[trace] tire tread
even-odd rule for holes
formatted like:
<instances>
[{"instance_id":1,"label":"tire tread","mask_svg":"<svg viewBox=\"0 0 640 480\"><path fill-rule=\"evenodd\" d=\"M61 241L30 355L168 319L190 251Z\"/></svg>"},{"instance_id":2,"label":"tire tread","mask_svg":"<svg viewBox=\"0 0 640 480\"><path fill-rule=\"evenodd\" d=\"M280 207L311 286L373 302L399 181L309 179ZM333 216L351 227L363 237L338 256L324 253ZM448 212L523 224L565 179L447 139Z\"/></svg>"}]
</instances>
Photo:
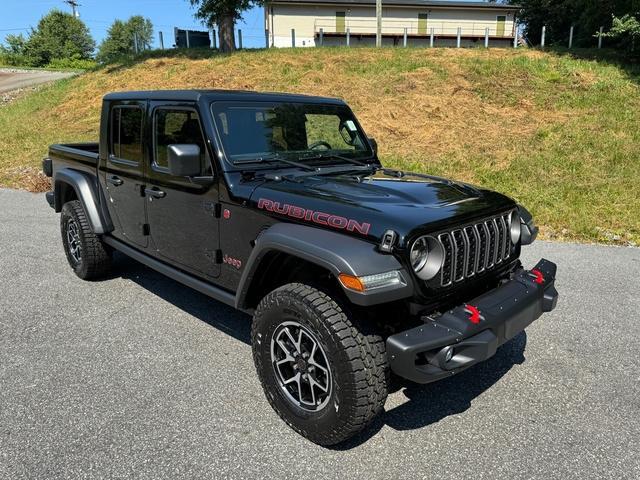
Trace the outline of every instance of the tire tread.
<instances>
[{"instance_id":1,"label":"tire tread","mask_svg":"<svg viewBox=\"0 0 640 480\"><path fill-rule=\"evenodd\" d=\"M273 291L263 298L256 310L252 327L252 340L255 344L260 318L265 311L291 295L316 312L334 336L347 356L355 389L355 397L343 399L344 407L352 410L347 420L337 425L329 432L324 432L321 438L314 436L313 432L304 431L292 424L286 416L276 408L271 397L266 395L274 409L289 426L314 442L324 445L334 445L351 437L366 427L383 409L388 393L389 371L386 355L385 340L377 333L373 327L350 317L329 295L308 285L295 283L283 286ZM254 348L254 358L257 369L261 368L259 357ZM263 388L267 391L267 386L259 374Z\"/></svg>"},{"instance_id":2,"label":"tire tread","mask_svg":"<svg viewBox=\"0 0 640 480\"><path fill-rule=\"evenodd\" d=\"M112 261L112 255L110 250L93 231L80 201L74 200L66 203L63 207L61 218L61 227L63 238L63 242L66 249L66 244L64 226L65 216L71 216L79 226L82 244L82 259L79 265L74 266L68 254L67 257L75 273L81 278L85 280L91 280L103 277L110 272Z\"/></svg>"}]
</instances>

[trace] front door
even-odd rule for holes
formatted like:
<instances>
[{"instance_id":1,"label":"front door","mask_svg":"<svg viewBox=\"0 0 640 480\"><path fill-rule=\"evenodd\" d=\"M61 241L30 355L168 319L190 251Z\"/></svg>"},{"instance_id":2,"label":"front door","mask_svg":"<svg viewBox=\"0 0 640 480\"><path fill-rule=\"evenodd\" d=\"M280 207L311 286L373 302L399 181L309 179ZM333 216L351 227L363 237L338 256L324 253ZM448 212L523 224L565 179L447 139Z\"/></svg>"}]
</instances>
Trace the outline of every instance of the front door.
<instances>
[{"instance_id":1,"label":"front door","mask_svg":"<svg viewBox=\"0 0 640 480\"><path fill-rule=\"evenodd\" d=\"M419 13L418 16L418 34L426 35L427 33L427 28L428 14L426 13Z\"/></svg>"},{"instance_id":2,"label":"front door","mask_svg":"<svg viewBox=\"0 0 640 480\"><path fill-rule=\"evenodd\" d=\"M146 106L146 102L127 102L120 104L113 104L110 111L109 124L109 149L106 161L105 176L108 209L116 226L113 235L139 247L146 247L148 243L148 238L145 231L145 200L143 196L144 182L144 157L143 136Z\"/></svg>"},{"instance_id":3,"label":"front door","mask_svg":"<svg viewBox=\"0 0 640 480\"><path fill-rule=\"evenodd\" d=\"M178 104L152 103L150 113L150 120L152 126L150 160L147 190L147 213L151 239L155 252L158 257L192 273L217 278L220 268L217 256L219 245L218 222L216 215L216 205L218 201L218 188L201 125L200 118L194 105L182 103ZM197 144L201 149L201 176L194 178L173 176L168 169L167 149L171 144Z\"/></svg>"},{"instance_id":4,"label":"front door","mask_svg":"<svg viewBox=\"0 0 640 480\"><path fill-rule=\"evenodd\" d=\"M336 32L339 33L345 33L346 31L346 12L342 11L338 11L337 13L336 11Z\"/></svg>"},{"instance_id":5,"label":"front door","mask_svg":"<svg viewBox=\"0 0 640 480\"><path fill-rule=\"evenodd\" d=\"M497 30L496 34L499 38L505 35L506 16L497 16Z\"/></svg>"}]
</instances>

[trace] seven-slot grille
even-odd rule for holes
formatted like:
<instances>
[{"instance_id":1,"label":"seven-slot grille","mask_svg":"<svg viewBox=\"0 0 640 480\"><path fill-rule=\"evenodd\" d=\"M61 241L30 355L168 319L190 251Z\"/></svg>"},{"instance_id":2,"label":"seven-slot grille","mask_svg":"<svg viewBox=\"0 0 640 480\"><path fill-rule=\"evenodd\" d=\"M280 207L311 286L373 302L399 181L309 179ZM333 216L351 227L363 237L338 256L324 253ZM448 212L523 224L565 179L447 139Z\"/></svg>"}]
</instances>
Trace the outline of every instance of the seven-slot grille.
<instances>
[{"instance_id":1,"label":"seven-slot grille","mask_svg":"<svg viewBox=\"0 0 640 480\"><path fill-rule=\"evenodd\" d=\"M443 247L444 252L440 278L440 286L448 286L500 265L510 257L513 251L513 246L510 233L510 218L512 211L507 213L497 216L457 229L441 233L437 237Z\"/></svg>"}]
</instances>

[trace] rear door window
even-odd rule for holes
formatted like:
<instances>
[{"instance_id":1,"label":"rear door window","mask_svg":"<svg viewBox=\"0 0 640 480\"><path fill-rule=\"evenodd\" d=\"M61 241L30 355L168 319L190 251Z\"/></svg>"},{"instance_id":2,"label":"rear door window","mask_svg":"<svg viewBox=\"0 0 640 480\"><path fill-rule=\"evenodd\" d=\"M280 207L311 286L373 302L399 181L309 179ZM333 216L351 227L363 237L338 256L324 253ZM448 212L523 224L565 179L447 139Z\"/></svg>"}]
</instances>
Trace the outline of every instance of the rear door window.
<instances>
[{"instance_id":1,"label":"rear door window","mask_svg":"<svg viewBox=\"0 0 640 480\"><path fill-rule=\"evenodd\" d=\"M139 162L143 160L142 134L143 111L140 107L124 106L122 107L116 107L112 109L111 124L111 134L110 151L111 155L119 159Z\"/></svg>"}]
</instances>

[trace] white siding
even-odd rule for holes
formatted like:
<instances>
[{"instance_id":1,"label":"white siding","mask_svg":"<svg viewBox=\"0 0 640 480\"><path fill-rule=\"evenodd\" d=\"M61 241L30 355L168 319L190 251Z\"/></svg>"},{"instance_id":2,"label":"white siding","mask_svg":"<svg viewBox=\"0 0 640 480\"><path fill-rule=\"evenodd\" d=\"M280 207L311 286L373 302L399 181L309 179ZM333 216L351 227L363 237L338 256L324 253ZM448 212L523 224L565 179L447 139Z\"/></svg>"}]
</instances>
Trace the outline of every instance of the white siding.
<instances>
[{"instance_id":1,"label":"white siding","mask_svg":"<svg viewBox=\"0 0 640 480\"><path fill-rule=\"evenodd\" d=\"M292 47L291 30L295 28L296 46L315 46L317 33L322 29L325 34L324 39L326 44L344 43L344 39L336 38L330 35L336 32L336 11L346 11L346 26L350 32L352 41L362 43L366 38L359 39L358 34L376 34L375 6L341 6L274 4L268 8L267 23L272 43L277 47ZM459 26L463 37L484 36L487 27L491 37L496 37L498 24L497 16L507 16L504 28L505 45L513 37L514 23L514 13L499 10L479 9L460 9L405 7L383 7L383 35L402 36L406 27L409 37L425 33L418 31L418 13L428 14L427 33L433 28L436 36L456 36ZM411 41L424 43L425 39L415 38ZM445 43L440 39L439 44ZM394 43L390 37L389 42Z\"/></svg>"}]
</instances>

